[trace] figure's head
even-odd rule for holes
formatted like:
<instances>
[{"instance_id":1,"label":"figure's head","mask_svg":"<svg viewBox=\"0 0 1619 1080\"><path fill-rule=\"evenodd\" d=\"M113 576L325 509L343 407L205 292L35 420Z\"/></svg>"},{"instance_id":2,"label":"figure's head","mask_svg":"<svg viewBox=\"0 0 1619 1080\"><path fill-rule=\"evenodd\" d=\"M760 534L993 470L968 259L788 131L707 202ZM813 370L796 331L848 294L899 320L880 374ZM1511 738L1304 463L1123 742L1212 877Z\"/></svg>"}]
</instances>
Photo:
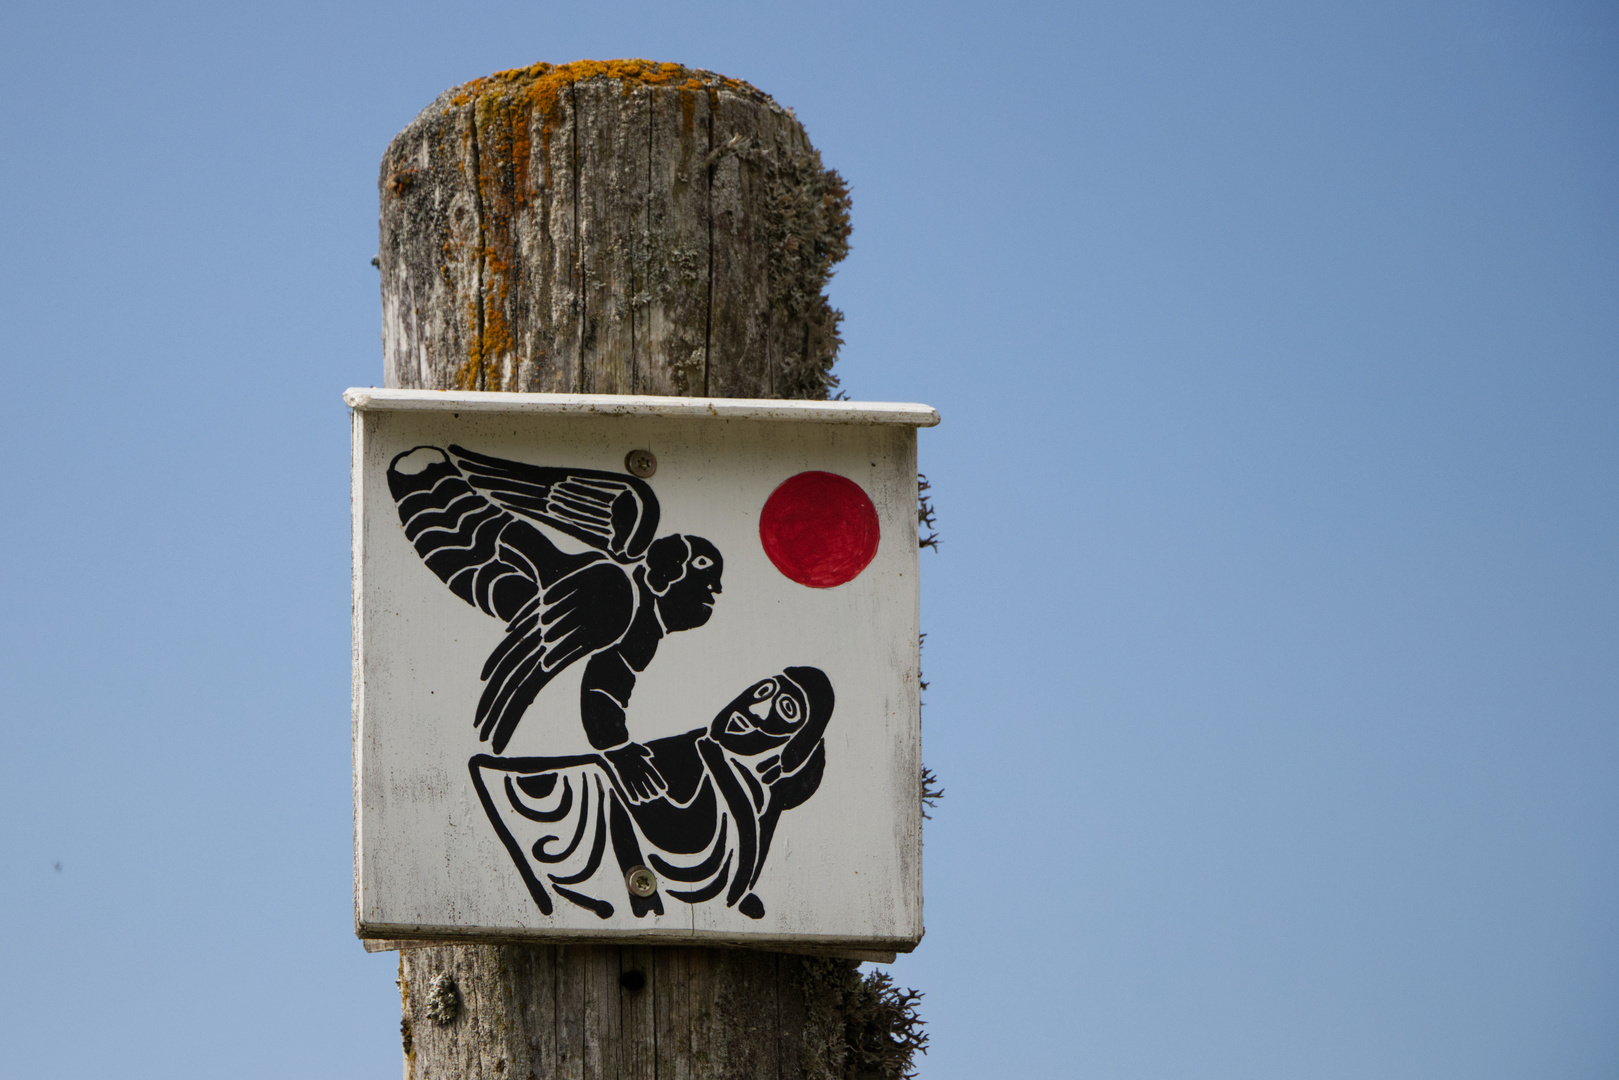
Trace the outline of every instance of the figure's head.
<instances>
[{"instance_id":1,"label":"figure's head","mask_svg":"<svg viewBox=\"0 0 1619 1080\"><path fill-rule=\"evenodd\" d=\"M710 736L734 753L755 755L787 742L788 750L783 752L784 768L797 767L785 764L789 753L803 744L802 753L793 753L795 760L801 760L821 737L833 709L834 697L830 681L820 669L807 667L789 667L780 675L760 681L741 694L717 715L710 728Z\"/></svg>"},{"instance_id":2,"label":"figure's head","mask_svg":"<svg viewBox=\"0 0 1619 1080\"><path fill-rule=\"evenodd\" d=\"M672 534L655 540L646 554L647 584L654 596L660 618L665 628L670 631L693 629L704 625L711 615L714 599L721 591L723 560L717 548L703 537Z\"/></svg>"}]
</instances>

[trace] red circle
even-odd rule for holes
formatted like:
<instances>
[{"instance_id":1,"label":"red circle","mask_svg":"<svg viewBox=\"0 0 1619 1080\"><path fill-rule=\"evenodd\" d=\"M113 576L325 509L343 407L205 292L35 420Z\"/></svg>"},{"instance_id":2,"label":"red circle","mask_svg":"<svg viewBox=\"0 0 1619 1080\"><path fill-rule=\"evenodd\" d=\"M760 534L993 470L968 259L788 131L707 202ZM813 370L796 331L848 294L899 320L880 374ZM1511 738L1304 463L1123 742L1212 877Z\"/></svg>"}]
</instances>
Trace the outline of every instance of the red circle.
<instances>
[{"instance_id":1,"label":"red circle","mask_svg":"<svg viewBox=\"0 0 1619 1080\"><path fill-rule=\"evenodd\" d=\"M799 473L780 484L768 497L761 512L759 528L762 547L773 564L789 579L812 588L829 588L851 581L873 560L879 544L879 521L872 501L859 485L840 475L818 471Z\"/></svg>"}]
</instances>

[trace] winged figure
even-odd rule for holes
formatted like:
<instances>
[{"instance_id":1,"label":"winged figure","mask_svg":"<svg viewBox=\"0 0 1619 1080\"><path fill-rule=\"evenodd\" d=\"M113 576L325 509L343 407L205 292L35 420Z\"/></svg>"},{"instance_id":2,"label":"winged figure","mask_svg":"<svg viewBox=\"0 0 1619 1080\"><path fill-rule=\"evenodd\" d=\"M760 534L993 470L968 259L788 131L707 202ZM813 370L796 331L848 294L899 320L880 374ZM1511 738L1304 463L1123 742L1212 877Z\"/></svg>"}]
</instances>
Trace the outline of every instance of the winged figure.
<instances>
[{"instance_id":1,"label":"winged figure","mask_svg":"<svg viewBox=\"0 0 1619 1080\"><path fill-rule=\"evenodd\" d=\"M406 535L428 568L460 598L506 624L506 634L482 667L483 688L473 720L481 738L500 754L537 694L564 669L584 659L580 715L590 742L615 769L632 804L655 797L667 787L647 747L630 741L624 715L639 672L645 670L665 633L698 628L707 622L720 589L724 562L718 549L705 538L674 533L655 538L660 508L649 484L627 473L532 465L450 447L418 446L393 458L386 475ZM582 542L588 550L564 551L546 534L549 529Z\"/></svg>"}]
</instances>

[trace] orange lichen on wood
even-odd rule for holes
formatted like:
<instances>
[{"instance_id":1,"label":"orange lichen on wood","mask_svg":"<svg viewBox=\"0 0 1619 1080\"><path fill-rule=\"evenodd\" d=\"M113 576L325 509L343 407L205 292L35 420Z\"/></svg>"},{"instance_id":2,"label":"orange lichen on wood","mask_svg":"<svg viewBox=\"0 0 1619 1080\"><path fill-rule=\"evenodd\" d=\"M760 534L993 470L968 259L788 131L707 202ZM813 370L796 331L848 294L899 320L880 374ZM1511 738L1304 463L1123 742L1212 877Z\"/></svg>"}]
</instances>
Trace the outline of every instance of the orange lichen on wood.
<instances>
[{"instance_id":1,"label":"orange lichen on wood","mask_svg":"<svg viewBox=\"0 0 1619 1080\"><path fill-rule=\"evenodd\" d=\"M493 74L450 90L391 146L380 181L386 235L399 250L385 259L384 286L415 273L444 290L443 320L428 327L402 323L386 341L391 365L433 364L442 382L470 390L656 388L656 392L707 392L820 398L835 388L840 316L825 296L832 268L848 250L848 192L837 172L826 168L791 113L749 83L677 64L618 60L534 65ZM409 238L433 237L430 249Z\"/></svg>"},{"instance_id":2,"label":"orange lichen on wood","mask_svg":"<svg viewBox=\"0 0 1619 1080\"><path fill-rule=\"evenodd\" d=\"M506 314L514 250L512 218L528 206L532 194L530 174L536 113L539 121L543 185L551 186L552 135L564 121L562 95L572 85L594 79L619 79L626 97L639 85L679 90L685 130L691 132L695 93L713 94L722 88L768 101L768 96L744 81L673 63L625 59L604 61L584 60L558 65L544 63L503 71L466 83L450 94L451 107L471 107L472 117L465 136L475 144L477 189L480 201L479 257L483 263L481 296L468 299L469 353L457 371L457 384L466 389L501 389L504 379L499 361L516 347Z\"/></svg>"},{"instance_id":3,"label":"orange lichen on wood","mask_svg":"<svg viewBox=\"0 0 1619 1080\"><path fill-rule=\"evenodd\" d=\"M542 122L543 150L548 160L550 133L559 120L559 96L565 88L582 81L600 78L621 80L626 97L636 84L658 87L672 87L688 93L725 89L769 100L766 94L746 82L702 69L691 69L679 64L638 59L623 59L606 61L584 60L557 65L542 62L526 67L498 72L460 86L449 101L458 107L490 98L505 99L510 103L514 130L523 130L522 146L513 145L512 151L529 150L527 114L538 111Z\"/></svg>"},{"instance_id":4,"label":"orange lichen on wood","mask_svg":"<svg viewBox=\"0 0 1619 1080\"><path fill-rule=\"evenodd\" d=\"M691 69L679 64L638 59L621 59L605 61L585 60L557 65L542 62L522 68L506 70L468 83L457 89L451 104L462 105L489 92L521 94L545 113L554 108L557 95L564 86L594 78L608 78L651 86L677 85L682 89L725 89L766 97L763 92L742 80L726 77L705 69Z\"/></svg>"},{"instance_id":5,"label":"orange lichen on wood","mask_svg":"<svg viewBox=\"0 0 1619 1080\"><path fill-rule=\"evenodd\" d=\"M542 153L549 169L550 136L561 118L559 97L564 89L577 83L599 78L623 81L626 97L637 84L652 87L667 87L682 90L684 119L689 132L693 107L686 94L724 89L769 101L769 96L749 83L703 69L691 69L679 64L638 59L620 59L604 61L584 60L557 65L542 62L522 68L506 70L464 84L454 91L449 104L460 107L472 103L504 113L514 135L508 152L526 182L527 161L531 151L531 115L537 111L541 116ZM519 187L519 199L526 198L526 183Z\"/></svg>"}]
</instances>

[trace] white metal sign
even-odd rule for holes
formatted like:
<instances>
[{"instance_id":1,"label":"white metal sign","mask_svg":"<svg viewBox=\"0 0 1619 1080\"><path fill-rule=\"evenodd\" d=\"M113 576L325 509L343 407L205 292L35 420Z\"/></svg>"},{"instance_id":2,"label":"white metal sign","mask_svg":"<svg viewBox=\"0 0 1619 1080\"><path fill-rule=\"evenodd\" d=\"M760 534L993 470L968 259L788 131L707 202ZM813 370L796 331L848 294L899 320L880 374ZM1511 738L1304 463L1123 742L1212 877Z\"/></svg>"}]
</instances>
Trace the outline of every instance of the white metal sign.
<instances>
[{"instance_id":1,"label":"white metal sign","mask_svg":"<svg viewBox=\"0 0 1619 1080\"><path fill-rule=\"evenodd\" d=\"M939 420L928 406L351 389L344 397L353 408L356 928L364 938L678 940L786 943L908 950L922 937L915 429Z\"/></svg>"}]
</instances>

